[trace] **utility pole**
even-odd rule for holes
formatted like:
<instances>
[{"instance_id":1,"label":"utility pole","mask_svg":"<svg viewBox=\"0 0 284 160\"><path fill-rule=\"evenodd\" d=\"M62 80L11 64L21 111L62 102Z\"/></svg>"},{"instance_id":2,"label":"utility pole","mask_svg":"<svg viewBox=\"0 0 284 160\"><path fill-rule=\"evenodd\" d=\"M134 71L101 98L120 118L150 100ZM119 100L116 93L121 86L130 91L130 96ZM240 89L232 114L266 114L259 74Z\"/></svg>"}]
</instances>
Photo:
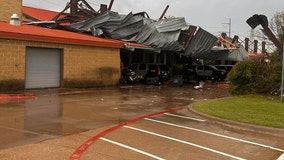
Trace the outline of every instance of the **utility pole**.
<instances>
[{"instance_id":1,"label":"utility pole","mask_svg":"<svg viewBox=\"0 0 284 160\"><path fill-rule=\"evenodd\" d=\"M231 18L226 18L229 20L228 23L221 23L227 25L228 25L229 28L227 33L229 34L229 37L231 37L231 27L232 25Z\"/></svg>"}]
</instances>

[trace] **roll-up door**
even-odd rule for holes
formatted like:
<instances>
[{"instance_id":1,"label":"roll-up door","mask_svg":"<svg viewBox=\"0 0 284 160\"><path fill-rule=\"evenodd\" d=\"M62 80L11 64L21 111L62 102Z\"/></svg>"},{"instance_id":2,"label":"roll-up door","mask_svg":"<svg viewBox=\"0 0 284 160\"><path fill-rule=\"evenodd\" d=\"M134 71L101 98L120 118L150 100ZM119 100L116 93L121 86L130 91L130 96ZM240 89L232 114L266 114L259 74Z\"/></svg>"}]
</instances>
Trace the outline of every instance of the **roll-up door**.
<instances>
[{"instance_id":1,"label":"roll-up door","mask_svg":"<svg viewBox=\"0 0 284 160\"><path fill-rule=\"evenodd\" d=\"M25 87L26 89L41 88L53 88L60 87L60 76L61 64L60 66L61 58L61 51L60 49L38 48L31 47L27 47L26 54L26 78Z\"/></svg>"}]
</instances>

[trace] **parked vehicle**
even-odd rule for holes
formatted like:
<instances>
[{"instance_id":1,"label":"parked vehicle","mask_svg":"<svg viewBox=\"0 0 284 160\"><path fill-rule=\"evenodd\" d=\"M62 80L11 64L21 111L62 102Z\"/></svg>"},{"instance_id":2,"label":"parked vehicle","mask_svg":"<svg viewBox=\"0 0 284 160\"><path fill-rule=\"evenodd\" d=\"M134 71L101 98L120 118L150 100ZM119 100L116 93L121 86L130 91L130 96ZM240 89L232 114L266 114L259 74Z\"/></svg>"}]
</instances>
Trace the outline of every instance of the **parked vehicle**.
<instances>
[{"instance_id":1,"label":"parked vehicle","mask_svg":"<svg viewBox=\"0 0 284 160\"><path fill-rule=\"evenodd\" d=\"M225 70L221 70L216 67L212 65L198 65L196 68L196 74L198 78L198 80L204 80L208 79L216 81L221 81L225 79L226 77L227 71Z\"/></svg>"},{"instance_id":2,"label":"parked vehicle","mask_svg":"<svg viewBox=\"0 0 284 160\"><path fill-rule=\"evenodd\" d=\"M169 69L167 65L159 64L148 64L148 69L146 74L144 78L146 84L156 84L160 85L164 83L164 82L169 80L170 78L169 73Z\"/></svg>"},{"instance_id":3,"label":"parked vehicle","mask_svg":"<svg viewBox=\"0 0 284 160\"><path fill-rule=\"evenodd\" d=\"M148 66L148 64L144 63L135 63L131 65L128 67L128 68L136 73L137 76L139 80L144 80L144 78L147 72Z\"/></svg>"},{"instance_id":4,"label":"parked vehicle","mask_svg":"<svg viewBox=\"0 0 284 160\"><path fill-rule=\"evenodd\" d=\"M185 64L182 69L182 75L185 82L195 82L197 79L196 69L197 65L193 65Z\"/></svg>"},{"instance_id":5,"label":"parked vehicle","mask_svg":"<svg viewBox=\"0 0 284 160\"><path fill-rule=\"evenodd\" d=\"M170 79L169 71L169 67L167 65L163 64L144 63L137 63L130 65L128 68L134 71L137 75L138 79L139 79L147 84L162 84L166 81Z\"/></svg>"},{"instance_id":6,"label":"parked vehicle","mask_svg":"<svg viewBox=\"0 0 284 160\"><path fill-rule=\"evenodd\" d=\"M230 72L234 65L213 65L220 70L226 70L228 74Z\"/></svg>"},{"instance_id":7,"label":"parked vehicle","mask_svg":"<svg viewBox=\"0 0 284 160\"><path fill-rule=\"evenodd\" d=\"M122 71L120 81L122 84L127 84L136 82L138 79L137 74L135 72L128 68L124 68Z\"/></svg>"}]
</instances>

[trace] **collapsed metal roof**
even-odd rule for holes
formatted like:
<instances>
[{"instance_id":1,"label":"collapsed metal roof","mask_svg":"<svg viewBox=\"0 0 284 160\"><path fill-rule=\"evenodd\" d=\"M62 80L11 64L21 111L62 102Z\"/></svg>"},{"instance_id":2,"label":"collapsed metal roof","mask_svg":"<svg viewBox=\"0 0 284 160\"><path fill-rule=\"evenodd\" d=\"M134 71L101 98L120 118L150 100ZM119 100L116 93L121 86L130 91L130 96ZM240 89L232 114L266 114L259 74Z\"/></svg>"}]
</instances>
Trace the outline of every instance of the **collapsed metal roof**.
<instances>
[{"instance_id":1,"label":"collapsed metal roof","mask_svg":"<svg viewBox=\"0 0 284 160\"><path fill-rule=\"evenodd\" d=\"M130 13L127 15L121 15L116 12L111 11L107 11L101 14L96 15L86 20L79 22L70 24L70 25L65 27L65 28L73 31L82 32L90 30L94 36L104 36L109 38L140 43L159 48L163 50L176 51L180 51L183 47L184 42L179 39L181 32L187 30L188 26L184 18L172 18L157 20L153 20L144 16L141 14L134 14Z\"/></svg>"},{"instance_id":2,"label":"collapsed metal roof","mask_svg":"<svg viewBox=\"0 0 284 160\"><path fill-rule=\"evenodd\" d=\"M89 6L85 0L73 0L72 3L68 4L65 9L52 19L51 24L46 21L42 22L30 23L28 24L33 24L40 25L51 28L53 27L78 32L91 32L93 36L97 36L120 40L128 42L133 42L150 46L157 49L162 50L177 52L188 57L203 59L225 60L240 61L247 57L246 50L241 46L234 50L226 49L217 49L213 47L219 39L210 33L199 27L188 25L183 17L177 17L162 18L164 14L157 20L150 19L147 13L143 12L135 14L131 12L126 16L110 10L110 6L107 10L106 5L103 5L104 9L99 12L96 11ZM73 12L69 14L64 13L70 6ZM85 5L75 6L81 2ZM86 9L82 6L86 5ZM113 0L111 2L112 5Z\"/></svg>"},{"instance_id":3,"label":"collapsed metal roof","mask_svg":"<svg viewBox=\"0 0 284 160\"><path fill-rule=\"evenodd\" d=\"M206 54L210 52L211 49L217 40L217 37L213 36L213 35L206 31L201 28L199 28L189 45L184 54L187 56L194 57L199 57L203 55L201 54Z\"/></svg>"},{"instance_id":4,"label":"collapsed metal roof","mask_svg":"<svg viewBox=\"0 0 284 160\"><path fill-rule=\"evenodd\" d=\"M235 48L229 48L217 47L216 43L218 39L216 36L214 36L201 28L199 28L199 29L194 36L190 44L187 49L184 53L186 56L198 59L205 59L220 60L237 61L241 61L248 57L247 53L244 47L237 41L236 40L237 47ZM225 35L223 35L225 39L229 41L229 42L234 41Z\"/></svg>"}]
</instances>

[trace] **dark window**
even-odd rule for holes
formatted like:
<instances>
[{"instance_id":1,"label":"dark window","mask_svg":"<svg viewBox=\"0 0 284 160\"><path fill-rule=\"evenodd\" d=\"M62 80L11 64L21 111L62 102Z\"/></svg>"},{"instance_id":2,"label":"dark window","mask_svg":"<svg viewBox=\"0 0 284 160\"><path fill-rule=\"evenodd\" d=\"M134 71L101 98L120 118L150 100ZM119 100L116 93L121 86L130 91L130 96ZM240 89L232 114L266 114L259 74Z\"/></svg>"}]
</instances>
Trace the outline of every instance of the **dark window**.
<instances>
[{"instance_id":1,"label":"dark window","mask_svg":"<svg viewBox=\"0 0 284 160\"><path fill-rule=\"evenodd\" d=\"M197 69L199 70L203 70L203 66L198 66Z\"/></svg>"},{"instance_id":2,"label":"dark window","mask_svg":"<svg viewBox=\"0 0 284 160\"><path fill-rule=\"evenodd\" d=\"M158 66L156 65L149 65L149 70L157 70L158 68Z\"/></svg>"},{"instance_id":3,"label":"dark window","mask_svg":"<svg viewBox=\"0 0 284 160\"><path fill-rule=\"evenodd\" d=\"M160 65L160 69L164 71L170 70L169 69L167 65L166 65Z\"/></svg>"},{"instance_id":4,"label":"dark window","mask_svg":"<svg viewBox=\"0 0 284 160\"><path fill-rule=\"evenodd\" d=\"M129 69L134 70L132 71L137 70L137 68L138 64L134 64L130 66Z\"/></svg>"},{"instance_id":5,"label":"dark window","mask_svg":"<svg viewBox=\"0 0 284 160\"><path fill-rule=\"evenodd\" d=\"M139 70L146 70L146 64L141 64L140 63L138 71Z\"/></svg>"},{"instance_id":6,"label":"dark window","mask_svg":"<svg viewBox=\"0 0 284 160\"><path fill-rule=\"evenodd\" d=\"M212 70L212 68L208 66L205 66L205 70Z\"/></svg>"}]
</instances>

